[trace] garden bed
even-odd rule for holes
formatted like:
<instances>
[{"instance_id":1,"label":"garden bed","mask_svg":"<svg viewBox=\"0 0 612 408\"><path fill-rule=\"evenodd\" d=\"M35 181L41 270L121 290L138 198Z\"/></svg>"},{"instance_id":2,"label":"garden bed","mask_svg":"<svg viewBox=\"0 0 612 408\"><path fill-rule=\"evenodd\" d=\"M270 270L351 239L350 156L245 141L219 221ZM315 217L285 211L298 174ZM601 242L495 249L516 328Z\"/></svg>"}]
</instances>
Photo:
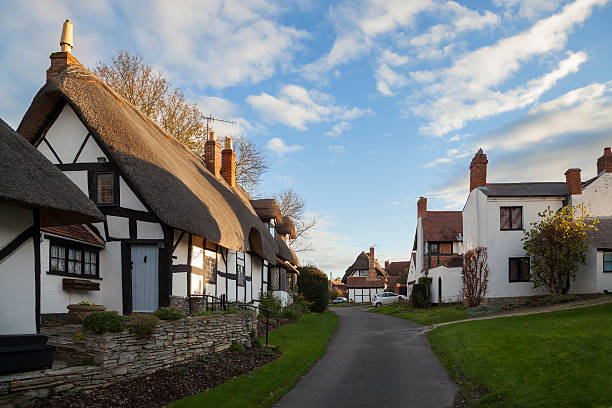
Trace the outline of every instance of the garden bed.
<instances>
[{"instance_id":1,"label":"garden bed","mask_svg":"<svg viewBox=\"0 0 612 408\"><path fill-rule=\"evenodd\" d=\"M90 393L79 393L60 400L55 400L38 404L36 407L61 408L134 407L162 407L176 400L208 390L234 377L247 373L260 366L275 360L280 356L279 352L268 349L249 349L243 354L233 353L228 351L208 355L190 363L160 370L151 374L113 384L109 386L97 389Z\"/></svg>"}]
</instances>

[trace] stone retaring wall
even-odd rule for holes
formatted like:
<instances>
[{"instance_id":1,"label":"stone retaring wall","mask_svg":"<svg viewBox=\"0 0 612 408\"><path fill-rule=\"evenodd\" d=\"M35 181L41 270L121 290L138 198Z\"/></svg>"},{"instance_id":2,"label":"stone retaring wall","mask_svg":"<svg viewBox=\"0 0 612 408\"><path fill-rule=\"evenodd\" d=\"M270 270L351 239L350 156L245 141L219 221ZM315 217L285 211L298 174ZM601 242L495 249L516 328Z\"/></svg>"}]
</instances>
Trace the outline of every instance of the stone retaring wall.
<instances>
[{"instance_id":1,"label":"stone retaring wall","mask_svg":"<svg viewBox=\"0 0 612 408\"><path fill-rule=\"evenodd\" d=\"M128 331L98 335L88 333L80 357L87 356L92 359L95 365L46 370L0 376L0 407L11 407L18 406L34 399L58 395L65 392L86 391L124 379L149 374L157 370L195 359L200 356L224 350L230 347L233 341L251 347L251 331L257 327L254 313L249 311L240 311L232 314L214 314L198 317L191 317L173 321L161 321L152 337L145 339L139 339Z\"/></svg>"},{"instance_id":2,"label":"stone retaring wall","mask_svg":"<svg viewBox=\"0 0 612 408\"><path fill-rule=\"evenodd\" d=\"M190 298L177 296L170 296L170 307L177 309L183 312L185 315L196 314L202 311L206 310L207 304L205 297L197 297L195 296ZM191 311L189 306L189 302L191 302Z\"/></svg>"}]
</instances>

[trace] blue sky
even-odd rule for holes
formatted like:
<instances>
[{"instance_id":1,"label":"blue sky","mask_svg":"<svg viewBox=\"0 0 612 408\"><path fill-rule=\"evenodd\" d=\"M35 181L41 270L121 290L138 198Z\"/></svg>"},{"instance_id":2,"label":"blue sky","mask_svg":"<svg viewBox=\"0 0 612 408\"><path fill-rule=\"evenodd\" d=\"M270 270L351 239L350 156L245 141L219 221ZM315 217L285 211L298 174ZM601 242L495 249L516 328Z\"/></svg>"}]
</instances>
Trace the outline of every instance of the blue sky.
<instances>
[{"instance_id":1,"label":"blue sky","mask_svg":"<svg viewBox=\"0 0 612 408\"><path fill-rule=\"evenodd\" d=\"M489 181L561 181L566 168L582 167L584 179L595 174L595 160L612 141L612 57L611 36L612 6L605 0L556 1L552 0L437 1L418 0L318 2L306 0L210 1L90 2L53 0L4 2L0 3L0 31L2 35L0 116L15 127L43 82L50 52L57 51L62 21L69 17L75 25L75 55L86 67L111 58L120 48L141 54L146 62L160 70L207 113L238 121L239 126L217 129L221 135L248 134L263 146L272 165L259 192L263 197L285 188L293 188L307 199L309 213L320 221L309 237L314 250L300 255L303 262L311 261L337 276L349 266L360 251L375 243L378 260L408 260L414 236L418 196L428 196L430 209L461 209L467 195L468 163L479 146L489 155Z\"/></svg>"}]
</instances>

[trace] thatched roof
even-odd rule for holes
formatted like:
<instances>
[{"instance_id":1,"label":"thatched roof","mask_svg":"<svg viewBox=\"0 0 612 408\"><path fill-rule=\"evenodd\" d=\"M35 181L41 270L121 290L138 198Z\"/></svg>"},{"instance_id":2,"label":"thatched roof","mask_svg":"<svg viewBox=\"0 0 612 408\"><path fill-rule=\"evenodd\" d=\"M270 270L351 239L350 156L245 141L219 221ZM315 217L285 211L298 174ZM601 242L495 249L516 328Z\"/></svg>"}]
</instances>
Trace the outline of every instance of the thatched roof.
<instances>
[{"instance_id":1,"label":"thatched roof","mask_svg":"<svg viewBox=\"0 0 612 408\"><path fill-rule=\"evenodd\" d=\"M278 234L275 234L275 239L278 249L277 254L280 259L286 260L297 266L300 266L299 260L295 253L285 242Z\"/></svg>"},{"instance_id":2,"label":"thatched roof","mask_svg":"<svg viewBox=\"0 0 612 408\"><path fill-rule=\"evenodd\" d=\"M261 220L267 222L274 219L278 225L282 222L280 207L278 203L275 199L256 199L254 200L250 200L250 203Z\"/></svg>"},{"instance_id":3,"label":"thatched roof","mask_svg":"<svg viewBox=\"0 0 612 408\"><path fill-rule=\"evenodd\" d=\"M83 192L37 150L0 118L0 200L7 200L23 206L40 209L41 225L50 226L101 221L104 217L93 202L86 197Z\"/></svg>"},{"instance_id":4,"label":"thatched roof","mask_svg":"<svg viewBox=\"0 0 612 408\"><path fill-rule=\"evenodd\" d=\"M295 226L293 222L290 217L286 216L282 216L282 222L281 224L276 226L276 230L279 234L288 235L291 239L295 239L296 237Z\"/></svg>"},{"instance_id":5,"label":"thatched roof","mask_svg":"<svg viewBox=\"0 0 612 408\"><path fill-rule=\"evenodd\" d=\"M358 256L353 264L346 270L345 274L342 279L343 284L347 282L347 278L356 270L369 270L369 256L366 252L362 251ZM375 259L374 264L378 276L385 278L387 277L387 274L380 264Z\"/></svg>"},{"instance_id":6,"label":"thatched roof","mask_svg":"<svg viewBox=\"0 0 612 408\"><path fill-rule=\"evenodd\" d=\"M275 262L276 246L274 240L239 188L233 188L209 172L200 158L162 130L152 121L79 64L71 64L53 80L47 82L37 94L19 126L21 133L27 140L32 141L40 135L57 108L68 102L103 149L109 155L147 204L164 223L172 227L193 233L231 249L242 251L250 251L249 236L252 227L260 232L262 258Z\"/></svg>"}]
</instances>

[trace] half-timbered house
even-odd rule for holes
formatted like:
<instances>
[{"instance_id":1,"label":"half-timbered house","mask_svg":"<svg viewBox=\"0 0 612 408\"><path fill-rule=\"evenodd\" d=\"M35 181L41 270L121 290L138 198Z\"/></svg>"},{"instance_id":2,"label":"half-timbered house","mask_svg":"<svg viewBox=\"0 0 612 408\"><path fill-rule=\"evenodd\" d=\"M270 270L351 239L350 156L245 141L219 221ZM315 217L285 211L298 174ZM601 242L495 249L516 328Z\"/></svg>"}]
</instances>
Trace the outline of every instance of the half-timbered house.
<instances>
[{"instance_id":1,"label":"half-timbered house","mask_svg":"<svg viewBox=\"0 0 612 408\"><path fill-rule=\"evenodd\" d=\"M388 277L386 272L374 257L374 247L371 247L368 254L364 251L359 254L355 261L346 271L342 279L342 283L345 283L348 294L348 300L359 303L366 302L370 302L375 295L384 291L388 283Z\"/></svg>"}]
</instances>

